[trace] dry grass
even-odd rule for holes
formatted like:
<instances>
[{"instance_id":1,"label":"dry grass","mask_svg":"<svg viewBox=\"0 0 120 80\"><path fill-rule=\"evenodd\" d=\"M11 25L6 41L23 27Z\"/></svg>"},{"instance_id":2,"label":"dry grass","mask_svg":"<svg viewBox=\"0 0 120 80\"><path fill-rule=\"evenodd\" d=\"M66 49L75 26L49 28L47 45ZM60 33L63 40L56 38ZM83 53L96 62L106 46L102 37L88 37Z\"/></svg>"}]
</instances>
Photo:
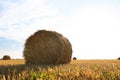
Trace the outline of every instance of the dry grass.
<instances>
[{"instance_id":1,"label":"dry grass","mask_svg":"<svg viewBox=\"0 0 120 80\"><path fill-rule=\"evenodd\" d=\"M25 65L25 61L23 60L7 60L4 62L2 59L0 62L0 80L6 79L9 80L9 79L16 80L16 79L19 80L120 80L120 61L118 60L71 60L73 61L69 64L63 65L59 65L53 66L55 65ZM4 65L4 63L8 64L6 65ZM9 63L11 65L8 65ZM2 66L3 65L5 66Z\"/></svg>"}]
</instances>

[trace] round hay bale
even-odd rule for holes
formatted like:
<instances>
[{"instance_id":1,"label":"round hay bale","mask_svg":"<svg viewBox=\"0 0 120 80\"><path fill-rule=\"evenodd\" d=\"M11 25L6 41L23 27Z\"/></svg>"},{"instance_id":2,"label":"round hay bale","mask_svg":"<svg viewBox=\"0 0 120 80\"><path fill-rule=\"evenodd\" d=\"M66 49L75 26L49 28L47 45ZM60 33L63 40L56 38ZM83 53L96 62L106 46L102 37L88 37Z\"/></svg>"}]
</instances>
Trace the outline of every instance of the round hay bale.
<instances>
[{"instance_id":1,"label":"round hay bale","mask_svg":"<svg viewBox=\"0 0 120 80\"><path fill-rule=\"evenodd\" d=\"M4 55L3 58L3 60L10 60L11 59L9 55Z\"/></svg>"},{"instance_id":2,"label":"round hay bale","mask_svg":"<svg viewBox=\"0 0 120 80\"><path fill-rule=\"evenodd\" d=\"M118 60L120 60L120 57L118 57Z\"/></svg>"},{"instance_id":3,"label":"round hay bale","mask_svg":"<svg viewBox=\"0 0 120 80\"><path fill-rule=\"evenodd\" d=\"M73 57L73 60L77 60L77 58L75 57Z\"/></svg>"},{"instance_id":4,"label":"round hay bale","mask_svg":"<svg viewBox=\"0 0 120 80\"><path fill-rule=\"evenodd\" d=\"M29 37L26 41L24 50L23 54L24 52L24 56L26 60L26 64L66 64L70 62L71 61L72 51L72 47L68 39L63 36L62 35L58 33L53 31L40 30L38 31Z\"/></svg>"}]
</instances>

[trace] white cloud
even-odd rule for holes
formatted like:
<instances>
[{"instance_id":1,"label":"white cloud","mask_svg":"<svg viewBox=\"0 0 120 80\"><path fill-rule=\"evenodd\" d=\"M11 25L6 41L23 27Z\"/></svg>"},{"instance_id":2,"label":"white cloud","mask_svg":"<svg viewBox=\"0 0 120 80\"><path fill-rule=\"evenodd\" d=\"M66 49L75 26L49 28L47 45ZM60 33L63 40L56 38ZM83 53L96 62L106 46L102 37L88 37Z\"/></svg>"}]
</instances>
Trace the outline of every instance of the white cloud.
<instances>
[{"instance_id":1,"label":"white cloud","mask_svg":"<svg viewBox=\"0 0 120 80\"><path fill-rule=\"evenodd\" d=\"M7 7L7 10L3 11L5 12L3 16L2 16L0 20L2 26L3 25L9 24L21 23L29 21L33 19L44 17L43 18L46 16L55 16L56 13L57 15L57 11L51 6L47 4L45 4L45 0L33 0L35 1L31 0L27 0L25 1L20 4L12 3L8 3L12 5L7 5L8 9Z\"/></svg>"},{"instance_id":2,"label":"white cloud","mask_svg":"<svg viewBox=\"0 0 120 80\"><path fill-rule=\"evenodd\" d=\"M25 40L26 37L37 30L38 29L45 28L49 26L51 26L57 24L56 21L56 16L59 15L58 11L50 5L46 3L46 0L26 0L20 3L12 3L7 1L3 2L2 2L4 6L4 8L5 8L3 12L4 12L3 16L0 19L0 29L6 29L4 30L0 30L0 34L1 32L0 36L3 36L9 38L14 39L21 42L21 41Z\"/></svg>"},{"instance_id":3,"label":"white cloud","mask_svg":"<svg viewBox=\"0 0 120 80\"><path fill-rule=\"evenodd\" d=\"M93 58L96 53L97 53L96 57L105 57L109 55L107 54L114 54L115 51L116 55L116 56L113 57L117 57L120 51L119 52L120 46L120 37L119 39L120 33L120 27L119 29L120 23L120 17L119 12L120 14L119 8L117 8L117 5L104 5L100 6L100 4L98 5L83 5L75 9L72 9L71 14L70 12L67 16L60 12L59 11L56 6L53 5L45 2L47 2L47 0L22 0L21 2L17 3L18 2L13 3L9 2L4 2L3 4L5 8L3 12L5 12L4 13L0 19L0 36L1 36L19 41L20 42L24 43L25 39L32 34L37 30L41 29L54 30L61 33L68 38L71 42L73 47L74 55L80 56L78 57L81 58L86 58L88 57ZM111 57L114 55L110 56Z\"/></svg>"},{"instance_id":4,"label":"white cloud","mask_svg":"<svg viewBox=\"0 0 120 80\"><path fill-rule=\"evenodd\" d=\"M119 56L120 44L120 28L118 32L118 28L120 25L120 15L118 14L120 11L117 11L115 7L114 8L109 6L108 7L94 6L84 6L80 8L79 8L72 13L73 15L74 16L70 19L70 22L65 25L67 25L71 26L73 32L73 38L72 36L74 47L74 53L80 57L83 58L93 58L98 56L98 58L114 58L118 56ZM108 55L111 54L110 56ZM93 56L94 54L95 56Z\"/></svg>"}]
</instances>

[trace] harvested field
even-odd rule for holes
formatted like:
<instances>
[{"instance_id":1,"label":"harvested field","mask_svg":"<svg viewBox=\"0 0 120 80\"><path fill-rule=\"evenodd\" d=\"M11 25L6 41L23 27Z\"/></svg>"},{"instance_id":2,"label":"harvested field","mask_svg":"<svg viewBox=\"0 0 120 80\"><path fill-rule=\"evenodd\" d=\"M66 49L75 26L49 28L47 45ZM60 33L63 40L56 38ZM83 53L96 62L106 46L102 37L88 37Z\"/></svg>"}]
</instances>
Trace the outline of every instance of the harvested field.
<instances>
[{"instance_id":1,"label":"harvested field","mask_svg":"<svg viewBox=\"0 0 120 80\"><path fill-rule=\"evenodd\" d=\"M70 64L58 65L26 65L24 60L4 60L6 61L0 60L0 80L11 80L9 79L16 80L34 80L120 80L120 61L118 60L72 60Z\"/></svg>"},{"instance_id":2,"label":"harvested field","mask_svg":"<svg viewBox=\"0 0 120 80\"><path fill-rule=\"evenodd\" d=\"M18 65L25 64L25 60L19 59L20 60L16 60L12 59L13 60L0 60L0 66L3 65L7 65L5 66L10 65Z\"/></svg>"}]
</instances>

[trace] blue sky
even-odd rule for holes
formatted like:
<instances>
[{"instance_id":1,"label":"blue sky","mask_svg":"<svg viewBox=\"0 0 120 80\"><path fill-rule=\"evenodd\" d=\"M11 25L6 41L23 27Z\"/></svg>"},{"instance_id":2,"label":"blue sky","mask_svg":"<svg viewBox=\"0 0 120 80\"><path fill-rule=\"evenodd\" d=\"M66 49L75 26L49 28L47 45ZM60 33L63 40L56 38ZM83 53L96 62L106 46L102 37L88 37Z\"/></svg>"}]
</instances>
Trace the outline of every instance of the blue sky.
<instances>
[{"instance_id":1,"label":"blue sky","mask_svg":"<svg viewBox=\"0 0 120 80\"><path fill-rule=\"evenodd\" d=\"M75 56L79 59L115 59L119 57L120 55L120 1L118 0L1 0L0 3L0 53L0 57L1 59L4 54L9 54L12 58L23 58L23 52L25 40L32 34L36 31L42 29L56 31L62 34L69 39L72 45L73 51L73 56Z\"/></svg>"},{"instance_id":2,"label":"blue sky","mask_svg":"<svg viewBox=\"0 0 120 80\"><path fill-rule=\"evenodd\" d=\"M3 37L0 37L0 56L3 57L5 55L10 55L12 59L13 58L16 58L14 59L18 58L22 58L22 54L19 52L22 51L23 47L23 45L19 42L18 42L15 40L8 39Z\"/></svg>"}]
</instances>

